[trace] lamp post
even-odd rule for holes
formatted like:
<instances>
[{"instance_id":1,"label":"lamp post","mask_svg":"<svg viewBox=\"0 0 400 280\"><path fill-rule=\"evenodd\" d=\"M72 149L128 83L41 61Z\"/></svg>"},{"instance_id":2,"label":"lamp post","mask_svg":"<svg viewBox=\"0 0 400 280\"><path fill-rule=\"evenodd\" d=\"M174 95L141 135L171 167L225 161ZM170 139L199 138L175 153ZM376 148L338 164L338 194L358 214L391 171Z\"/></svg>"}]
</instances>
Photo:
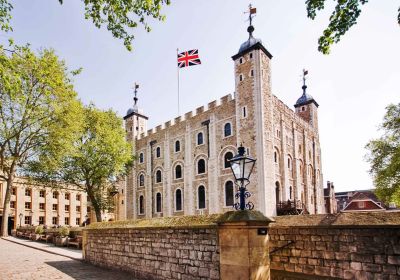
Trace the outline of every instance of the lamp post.
<instances>
[{"instance_id":1,"label":"lamp post","mask_svg":"<svg viewBox=\"0 0 400 280\"><path fill-rule=\"evenodd\" d=\"M22 226L22 222L23 214L21 213L19 214L20 224L20 228Z\"/></svg>"},{"instance_id":2,"label":"lamp post","mask_svg":"<svg viewBox=\"0 0 400 280\"><path fill-rule=\"evenodd\" d=\"M229 162L230 163L232 172L235 178L236 183L239 188L239 192L234 197L239 198L239 202L235 203L234 206L236 210L244 210L246 209L251 210L254 208L254 204L251 202L246 203L246 199L252 195L247 191L246 186L250 183L249 178L253 170L256 161L257 160L245 155L245 148L241 145L238 149L238 154L232 158Z\"/></svg>"}]
</instances>

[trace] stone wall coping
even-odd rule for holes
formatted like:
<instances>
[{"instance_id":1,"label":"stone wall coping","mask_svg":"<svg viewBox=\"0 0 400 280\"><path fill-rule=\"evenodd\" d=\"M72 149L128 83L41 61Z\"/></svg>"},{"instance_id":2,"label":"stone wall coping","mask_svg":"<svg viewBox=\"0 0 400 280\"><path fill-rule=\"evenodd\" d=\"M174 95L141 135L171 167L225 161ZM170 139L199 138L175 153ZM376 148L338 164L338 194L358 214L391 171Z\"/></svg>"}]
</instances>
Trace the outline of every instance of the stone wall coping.
<instances>
[{"instance_id":1,"label":"stone wall coping","mask_svg":"<svg viewBox=\"0 0 400 280\"><path fill-rule=\"evenodd\" d=\"M200 225L180 226L150 226L130 227L105 227L91 228L87 228L83 229L84 232L89 231L99 231L120 230L167 230L172 229L176 230L177 229L182 230L203 229L215 229L219 227L215 224L211 224L207 225Z\"/></svg>"},{"instance_id":2,"label":"stone wall coping","mask_svg":"<svg viewBox=\"0 0 400 280\"><path fill-rule=\"evenodd\" d=\"M274 222L275 222L275 220L271 218L269 218L263 215L260 211L247 210L244 210L240 211L229 211L225 213L218 218L217 223L217 224L221 225L229 223L244 224L248 225L255 224L268 224Z\"/></svg>"},{"instance_id":3,"label":"stone wall coping","mask_svg":"<svg viewBox=\"0 0 400 280\"><path fill-rule=\"evenodd\" d=\"M367 229L372 228L370 229L378 228L376 229L393 228L399 228L400 230L400 225L392 225L388 224L376 225L302 225L284 226L275 224L273 224L269 226L272 229L291 229L295 228L300 229Z\"/></svg>"}]
</instances>

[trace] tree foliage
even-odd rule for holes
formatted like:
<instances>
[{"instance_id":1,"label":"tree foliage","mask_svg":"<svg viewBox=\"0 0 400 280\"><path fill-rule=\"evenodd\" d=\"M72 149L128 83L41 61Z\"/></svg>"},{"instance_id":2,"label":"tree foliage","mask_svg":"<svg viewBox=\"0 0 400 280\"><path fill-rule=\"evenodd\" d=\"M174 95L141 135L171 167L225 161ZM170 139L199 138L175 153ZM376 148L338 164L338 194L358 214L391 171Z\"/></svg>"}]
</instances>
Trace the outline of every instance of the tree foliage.
<instances>
[{"instance_id":1,"label":"tree foliage","mask_svg":"<svg viewBox=\"0 0 400 280\"><path fill-rule=\"evenodd\" d=\"M102 111L91 105L83 109L81 128L79 135L72 144L73 148L70 152L62 157L57 166L47 163L52 161L53 156L50 154L45 154L36 161L31 163L31 176L48 183L55 182L61 182L76 186L77 188L86 192L96 213L97 221L101 221L101 213L105 210L110 210L113 206L113 200L110 196L110 191L115 188L116 180L118 177L124 174L132 161L132 147L125 139L125 131L122 125L122 120L112 111Z\"/></svg>"},{"instance_id":2,"label":"tree foliage","mask_svg":"<svg viewBox=\"0 0 400 280\"><path fill-rule=\"evenodd\" d=\"M386 202L396 202L397 205L400 205L400 103L396 105L392 104L387 107L383 122L381 129L384 133L380 138L372 140L368 143L366 147L369 151L367 159L371 165L370 172L373 176L376 187L376 192L379 198Z\"/></svg>"},{"instance_id":3,"label":"tree foliage","mask_svg":"<svg viewBox=\"0 0 400 280\"><path fill-rule=\"evenodd\" d=\"M164 20L165 16L160 13L162 6L170 4L170 0L87 0L82 0L85 7L85 11L84 15L86 19L91 20L97 28L105 26L112 34L115 38L122 39L126 48L131 50L134 37L132 30L138 26L139 24L143 26L147 32L152 31L147 21L149 19ZM11 13L13 7L10 3L10 0L0 0L0 29L6 31L12 30L10 25ZM57 0L62 4L64 0Z\"/></svg>"},{"instance_id":4,"label":"tree foliage","mask_svg":"<svg viewBox=\"0 0 400 280\"><path fill-rule=\"evenodd\" d=\"M24 175L28 162L38 158L40 154L51 153L55 157L51 160L52 164L68 150L70 141L79 125L79 121L75 117L80 105L72 86L68 71L63 61L59 60L52 50L43 50L37 55L26 46L22 47L17 46L14 51L7 51L0 47L0 178L6 181L6 190L3 211L3 217L8 217L9 209L10 193L16 175ZM2 228L2 236L7 235L7 219L3 219Z\"/></svg>"},{"instance_id":5,"label":"tree foliage","mask_svg":"<svg viewBox=\"0 0 400 280\"><path fill-rule=\"evenodd\" d=\"M329 21L327 28L323 31L323 35L319 38L318 43L318 50L325 54L329 54L330 50L330 47L334 44L339 42L341 38L351 27L357 23L357 20L361 13L361 7L369 1L367 0L335 0L336 4L334 10L331 15ZM306 0L307 12L308 17L314 20L316 16L318 11L323 10L327 1L327 0ZM398 10L398 22L400 25L400 7Z\"/></svg>"}]
</instances>

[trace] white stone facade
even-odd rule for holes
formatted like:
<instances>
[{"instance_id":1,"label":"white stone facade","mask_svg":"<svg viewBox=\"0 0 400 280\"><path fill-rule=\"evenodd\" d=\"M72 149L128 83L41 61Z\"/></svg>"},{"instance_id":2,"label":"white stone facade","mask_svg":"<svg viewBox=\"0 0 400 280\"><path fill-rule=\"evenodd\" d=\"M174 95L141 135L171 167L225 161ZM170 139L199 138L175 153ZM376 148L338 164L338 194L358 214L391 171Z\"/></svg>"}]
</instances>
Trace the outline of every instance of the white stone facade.
<instances>
[{"instance_id":1,"label":"white stone facade","mask_svg":"<svg viewBox=\"0 0 400 280\"><path fill-rule=\"evenodd\" d=\"M250 183L247 187L252 195L248 200L254 202L255 208L268 216L277 215L277 202L288 201L301 201L310 214L324 212L321 158L318 129L318 104L308 95L303 95L305 102L296 103L296 111L292 110L272 94L270 61L272 57L260 41L249 41L249 46L234 56L235 89L234 98L230 95L222 97L220 101L210 102L206 108L200 107L195 110L146 132L147 117L135 110L130 110L124 118L128 139L132 142L137 159L125 184L126 215L128 219L148 218L165 216L194 215L225 212L232 209L233 195L230 187L234 181L229 166L225 165L225 157L228 153L237 154L237 146L244 145L249 155L257 159L256 165L250 179ZM176 146L179 141L179 150Z\"/></svg>"}]
</instances>

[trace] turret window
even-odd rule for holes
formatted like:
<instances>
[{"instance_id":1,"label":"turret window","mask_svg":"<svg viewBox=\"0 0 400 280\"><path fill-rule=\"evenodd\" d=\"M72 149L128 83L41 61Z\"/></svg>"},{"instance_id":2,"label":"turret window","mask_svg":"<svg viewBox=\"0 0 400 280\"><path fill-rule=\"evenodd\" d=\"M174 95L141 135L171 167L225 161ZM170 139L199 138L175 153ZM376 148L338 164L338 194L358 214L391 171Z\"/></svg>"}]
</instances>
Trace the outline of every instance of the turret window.
<instances>
[{"instance_id":1,"label":"turret window","mask_svg":"<svg viewBox=\"0 0 400 280\"><path fill-rule=\"evenodd\" d=\"M175 152L179 152L180 150L180 141L176 141L175 144Z\"/></svg>"},{"instance_id":2,"label":"turret window","mask_svg":"<svg viewBox=\"0 0 400 280\"><path fill-rule=\"evenodd\" d=\"M156 149L156 157L159 158L161 157L161 149L162 148L158 147Z\"/></svg>"},{"instance_id":3,"label":"turret window","mask_svg":"<svg viewBox=\"0 0 400 280\"><path fill-rule=\"evenodd\" d=\"M140 153L139 158L139 163L143 163L144 161L144 154L142 153Z\"/></svg>"},{"instance_id":4,"label":"turret window","mask_svg":"<svg viewBox=\"0 0 400 280\"><path fill-rule=\"evenodd\" d=\"M232 135L232 130L231 125L230 123L226 123L224 126L224 137L227 137Z\"/></svg>"},{"instance_id":5,"label":"turret window","mask_svg":"<svg viewBox=\"0 0 400 280\"><path fill-rule=\"evenodd\" d=\"M233 206L234 204L234 189L233 182L231 181L227 181L225 184L225 206Z\"/></svg>"},{"instance_id":6,"label":"turret window","mask_svg":"<svg viewBox=\"0 0 400 280\"><path fill-rule=\"evenodd\" d=\"M162 198L161 193L157 193L156 196L156 212L158 213L162 212Z\"/></svg>"},{"instance_id":7,"label":"turret window","mask_svg":"<svg viewBox=\"0 0 400 280\"><path fill-rule=\"evenodd\" d=\"M162 174L161 170L157 170L156 173L156 183L161 183L162 181Z\"/></svg>"},{"instance_id":8,"label":"turret window","mask_svg":"<svg viewBox=\"0 0 400 280\"><path fill-rule=\"evenodd\" d=\"M178 211L182 211L182 193L181 189L177 189L175 193L175 210Z\"/></svg>"},{"instance_id":9,"label":"turret window","mask_svg":"<svg viewBox=\"0 0 400 280\"><path fill-rule=\"evenodd\" d=\"M144 214L144 197L142 194L139 198L139 207L138 211L139 209L139 214L142 215Z\"/></svg>"},{"instance_id":10,"label":"turret window","mask_svg":"<svg viewBox=\"0 0 400 280\"><path fill-rule=\"evenodd\" d=\"M139 185L140 187L144 186L144 176L145 175L141 174L139 176Z\"/></svg>"},{"instance_id":11,"label":"turret window","mask_svg":"<svg viewBox=\"0 0 400 280\"><path fill-rule=\"evenodd\" d=\"M253 53L250 53L249 56L251 60L253 57Z\"/></svg>"},{"instance_id":12,"label":"turret window","mask_svg":"<svg viewBox=\"0 0 400 280\"><path fill-rule=\"evenodd\" d=\"M239 81L243 81L243 75L241 73L239 76Z\"/></svg>"},{"instance_id":13,"label":"turret window","mask_svg":"<svg viewBox=\"0 0 400 280\"><path fill-rule=\"evenodd\" d=\"M251 70L250 75L251 76L253 77L254 75L254 70Z\"/></svg>"},{"instance_id":14,"label":"turret window","mask_svg":"<svg viewBox=\"0 0 400 280\"><path fill-rule=\"evenodd\" d=\"M233 157L233 156L232 152L227 152L226 154L225 152L224 159L224 168L230 168L230 162L229 162Z\"/></svg>"},{"instance_id":15,"label":"turret window","mask_svg":"<svg viewBox=\"0 0 400 280\"><path fill-rule=\"evenodd\" d=\"M198 209L204 209L206 208L205 195L205 187L201 185L200 187L199 185L198 192Z\"/></svg>"},{"instance_id":16,"label":"turret window","mask_svg":"<svg viewBox=\"0 0 400 280\"><path fill-rule=\"evenodd\" d=\"M239 61L240 64L244 63L243 62L243 58L240 58Z\"/></svg>"},{"instance_id":17,"label":"turret window","mask_svg":"<svg viewBox=\"0 0 400 280\"><path fill-rule=\"evenodd\" d=\"M177 165L175 168L175 179L181 179L182 177L182 169L181 165Z\"/></svg>"},{"instance_id":18,"label":"turret window","mask_svg":"<svg viewBox=\"0 0 400 280\"><path fill-rule=\"evenodd\" d=\"M198 174L202 174L206 172L206 168L205 161L204 159L200 159L197 164L197 169L198 173L197 171Z\"/></svg>"},{"instance_id":19,"label":"turret window","mask_svg":"<svg viewBox=\"0 0 400 280\"><path fill-rule=\"evenodd\" d=\"M202 145L204 141L203 137L203 133L201 132L197 134L197 145Z\"/></svg>"}]
</instances>

